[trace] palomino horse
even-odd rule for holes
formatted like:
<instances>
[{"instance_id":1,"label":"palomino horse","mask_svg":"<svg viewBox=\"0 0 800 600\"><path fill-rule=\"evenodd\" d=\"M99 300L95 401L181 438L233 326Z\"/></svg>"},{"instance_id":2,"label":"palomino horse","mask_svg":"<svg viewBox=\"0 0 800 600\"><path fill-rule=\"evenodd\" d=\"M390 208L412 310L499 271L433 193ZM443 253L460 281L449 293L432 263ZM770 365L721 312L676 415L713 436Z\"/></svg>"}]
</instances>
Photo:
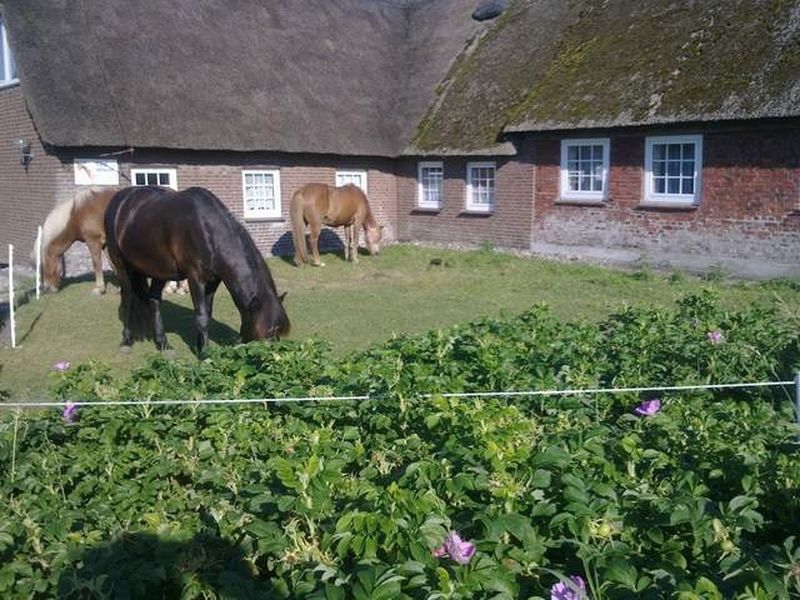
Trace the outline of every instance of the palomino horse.
<instances>
[{"instance_id":1,"label":"palomino horse","mask_svg":"<svg viewBox=\"0 0 800 600\"><path fill-rule=\"evenodd\" d=\"M61 281L61 257L75 241L81 241L87 244L90 252L95 274L95 286L91 293L100 294L105 293L105 286L102 262L102 252L106 239L103 220L106 209L112 197L119 188L93 186L80 191L69 201L60 203L49 213L44 222L42 230L42 239L43 261L42 267L45 291L57 291ZM32 263L36 260L34 247L31 257Z\"/></svg>"},{"instance_id":2,"label":"palomino horse","mask_svg":"<svg viewBox=\"0 0 800 600\"><path fill-rule=\"evenodd\" d=\"M332 187L324 184L312 183L304 186L294 194L291 201L290 212L295 250L294 264L302 266L306 260L305 225L310 225L310 240L313 266L324 266L319 257L318 241L322 224L333 227L345 226L345 260L350 260L354 263L358 262L358 249L360 230L363 225L368 251L373 255L377 255L380 250L381 234L383 227L378 225L371 212L366 195L359 187L351 184L340 187Z\"/></svg>"},{"instance_id":3,"label":"palomino horse","mask_svg":"<svg viewBox=\"0 0 800 600\"><path fill-rule=\"evenodd\" d=\"M270 272L251 237L217 197L204 188L194 187L178 192L160 187L131 187L120 190L112 199L105 216L108 253L120 279L122 296L121 309L124 326L122 348L129 349L133 340L132 327L147 327L142 320L152 318L156 345L161 351L168 348L160 312L161 293L167 280L188 279L196 316L198 354L208 345L208 328L211 318L214 295L220 283L225 283L241 316L241 336L243 341L274 339L288 335L290 324Z\"/></svg>"}]
</instances>

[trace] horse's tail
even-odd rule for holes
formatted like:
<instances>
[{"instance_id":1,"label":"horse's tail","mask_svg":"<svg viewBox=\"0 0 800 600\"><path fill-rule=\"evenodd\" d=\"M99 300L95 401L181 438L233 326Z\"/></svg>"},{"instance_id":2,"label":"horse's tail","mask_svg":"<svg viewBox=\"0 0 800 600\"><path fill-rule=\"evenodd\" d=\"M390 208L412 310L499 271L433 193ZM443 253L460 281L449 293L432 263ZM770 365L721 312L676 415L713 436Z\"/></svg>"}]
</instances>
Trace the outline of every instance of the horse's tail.
<instances>
[{"instance_id":1,"label":"horse's tail","mask_svg":"<svg viewBox=\"0 0 800 600\"><path fill-rule=\"evenodd\" d=\"M295 263L299 266L303 265L306 260L305 224L304 215L304 210L303 206L304 202L303 192L301 188L293 194L290 205L290 219L292 228L293 240L295 251Z\"/></svg>"},{"instance_id":2,"label":"horse's tail","mask_svg":"<svg viewBox=\"0 0 800 600\"><path fill-rule=\"evenodd\" d=\"M131 305L130 319L126 322L134 340L144 340L153 335L153 328L154 318L148 292L148 287L146 278L126 268L126 273L123 277L129 278L130 286L121 285L120 319L125 322L124 308L129 294Z\"/></svg>"}]
</instances>

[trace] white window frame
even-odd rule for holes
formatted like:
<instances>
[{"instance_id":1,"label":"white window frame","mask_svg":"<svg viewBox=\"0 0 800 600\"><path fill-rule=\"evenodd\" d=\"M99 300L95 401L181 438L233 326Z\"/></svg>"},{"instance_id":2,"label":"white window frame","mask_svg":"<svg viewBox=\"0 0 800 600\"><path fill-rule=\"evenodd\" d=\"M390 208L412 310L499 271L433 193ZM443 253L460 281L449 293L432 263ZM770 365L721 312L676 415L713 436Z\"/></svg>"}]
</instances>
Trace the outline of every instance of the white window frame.
<instances>
[{"instance_id":1,"label":"white window frame","mask_svg":"<svg viewBox=\"0 0 800 600\"><path fill-rule=\"evenodd\" d=\"M344 180L353 176L354 175L358 175L363 182L363 185L359 186L366 195L368 192L368 179L367 170L355 169L345 169L341 170L337 170L335 176L335 184L337 188L352 182Z\"/></svg>"},{"instance_id":2,"label":"white window frame","mask_svg":"<svg viewBox=\"0 0 800 600\"><path fill-rule=\"evenodd\" d=\"M560 199L574 201L582 201L590 203L604 202L608 197L610 162L610 138L587 138L585 139L562 139L561 144L560 187ZM583 146L602 146L603 150L602 169L602 187L600 191L591 190L585 191L569 189L569 180L568 155L570 147L580 147Z\"/></svg>"},{"instance_id":3,"label":"white window frame","mask_svg":"<svg viewBox=\"0 0 800 600\"><path fill-rule=\"evenodd\" d=\"M131 185L136 186L136 175L141 174L145 174L145 175L153 173L162 174L167 174L170 179L170 185L165 186L178 191L177 182L177 169L171 168L144 168L140 167L131 169ZM151 184L143 184L147 186Z\"/></svg>"},{"instance_id":4,"label":"white window frame","mask_svg":"<svg viewBox=\"0 0 800 600\"><path fill-rule=\"evenodd\" d=\"M418 164L417 207L424 209L432 209L437 210L442 208L444 193L444 165L443 161L421 161ZM424 169L433 169L440 168L442 177L440 182L439 201L430 201L426 199L425 189L423 175Z\"/></svg>"},{"instance_id":5,"label":"white window frame","mask_svg":"<svg viewBox=\"0 0 800 600\"><path fill-rule=\"evenodd\" d=\"M282 214L280 169L247 169L242 171L242 183L243 215L246 220L263 219L280 219ZM260 210L248 209L246 185L246 181L247 175L268 175L273 177L273 191L275 202L273 209Z\"/></svg>"},{"instance_id":6,"label":"white window frame","mask_svg":"<svg viewBox=\"0 0 800 600\"><path fill-rule=\"evenodd\" d=\"M11 67L14 62L10 46L8 42L8 35L4 20L0 19L0 34L3 51L3 77L0 81L0 87L3 87L13 85L19 82L18 77L8 77L11 71Z\"/></svg>"},{"instance_id":7,"label":"white window frame","mask_svg":"<svg viewBox=\"0 0 800 600\"><path fill-rule=\"evenodd\" d=\"M695 135L653 136L645 138L644 204L668 206L697 206L700 201L702 185L703 153L703 139L701 134ZM690 144L695 144L693 190L692 194L657 193L654 188L653 171L653 162L654 146L664 144Z\"/></svg>"},{"instance_id":8,"label":"white window frame","mask_svg":"<svg viewBox=\"0 0 800 600\"><path fill-rule=\"evenodd\" d=\"M485 161L481 162L468 162L466 168L467 173L466 198L466 211L474 213L489 213L493 212L496 202L496 193L497 171L496 163L492 161ZM473 181L473 170L478 168L491 168L493 171L493 179L494 183L492 196L489 203L490 204L476 203L474 198Z\"/></svg>"}]
</instances>

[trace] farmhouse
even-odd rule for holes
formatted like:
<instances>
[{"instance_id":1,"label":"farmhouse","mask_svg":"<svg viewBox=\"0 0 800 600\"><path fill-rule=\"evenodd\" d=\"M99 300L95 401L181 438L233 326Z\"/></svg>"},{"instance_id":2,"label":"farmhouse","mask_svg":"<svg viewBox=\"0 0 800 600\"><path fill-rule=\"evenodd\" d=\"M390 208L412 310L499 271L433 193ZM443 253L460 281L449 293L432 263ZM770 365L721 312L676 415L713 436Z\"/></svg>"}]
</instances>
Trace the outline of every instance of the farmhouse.
<instances>
[{"instance_id":1,"label":"farmhouse","mask_svg":"<svg viewBox=\"0 0 800 600\"><path fill-rule=\"evenodd\" d=\"M31 249L36 228L53 205L87 184L204 186L216 193L248 228L265 255L291 252L287 205L293 192L306 182L355 183L365 188L388 240L498 246L542 253L568 247L633 250L665 261L689 254L715 260L755 258L771 264L797 265L800 242L800 4L794 0L681 0L667 3L632 0L306 0L199 2L195 0L4 0L3 4L0 106L0 243L14 242L24 254Z\"/></svg>"}]
</instances>

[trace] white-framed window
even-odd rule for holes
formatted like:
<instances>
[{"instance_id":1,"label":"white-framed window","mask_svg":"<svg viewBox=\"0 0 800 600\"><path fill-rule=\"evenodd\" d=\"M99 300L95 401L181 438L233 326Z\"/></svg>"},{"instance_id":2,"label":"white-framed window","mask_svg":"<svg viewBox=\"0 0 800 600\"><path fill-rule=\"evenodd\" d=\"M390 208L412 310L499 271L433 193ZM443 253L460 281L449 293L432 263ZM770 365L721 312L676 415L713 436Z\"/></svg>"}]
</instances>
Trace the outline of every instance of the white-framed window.
<instances>
[{"instance_id":1,"label":"white-framed window","mask_svg":"<svg viewBox=\"0 0 800 600\"><path fill-rule=\"evenodd\" d=\"M18 82L16 64L8 42L8 36L5 24L1 18L0 21L0 86Z\"/></svg>"},{"instance_id":2,"label":"white-framed window","mask_svg":"<svg viewBox=\"0 0 800 600\"><path fill-rule=\"evenodd\" d=\"M610 150L610 140L605 137L595 139L566 139L561 141L561 164L560 197L567 200L602 201L607 199Z\"/></svg>"},{"instance_id":3,"label":"white-framed window","mask_svg":"<svg viewBox=\"0 0 800 600\"><path fill-rule=\"evenodd\" d=\"M428 209L440 209L443 204L443 162L439 161L426 161L418 163L418 207Z\"/></svg>"},{"instance_id":4,"label":"white-framed window","mask_svg":"<svg viewBox=\"0 0 800 600\"><path fill-rule=\"evenodd\" d=\"M276 170L242 170L244 213L244 219L281 218L281 205L280 172Z\"/></svg>"},{"instance_id":5,"label":"white-framed window","mask_svg":"<svg viewBox=\"0 0 800 600\"><path fill-rule=\"evenodd\" d=\"M494 162L469 162L467 166L466 209L469 212L492 212L495 202L495 178L496 166Z\"/></svg>"},{"instance_id":6,"label":"white-framed window","mask_svg":"<svg viewBox=\"0 0 800 600\"><path fill-rule=\"evenodd\" d=\"M99 185L114 186L119 185L119 166L117 160L101 158L96 159L92 158L77 158L73 160L74 168L74 180L76 185Z\"/></svg>"},{"instance_id":7,"label":"white-framed window","mask_svg":"<svg viewBox=\"0 0 800 600\"><path fill-rule=\"evenodd\" d=\"M168 168L136 168L131 170L131 183L135 186L157 186L168 187L177 190L177 170Z\"/></svg>"},{"instance_id":8,"label":"white-framed window","mask_svg":"<svg viewBox=\"0 0 800 600\"><path fill-rule=\"evenodd\" d=\"M336 187L340 187L349 184L353 184L361 188L366 195L368 190L367 185L367 170L337 170L335 177Z\"/></svg>"},{"instance_id":9,"label":"white-framed window","mask_svg":"<svg viewBox=\"0 0 800 600\"><path fill-rule=\"evenodd\" d=\"M647 137L645 143L645 202L659 204L682 205L697 205L700 198L703 148L701 135L682 135L680 136L669 136Z\"/></svg>"}]
</instances>

